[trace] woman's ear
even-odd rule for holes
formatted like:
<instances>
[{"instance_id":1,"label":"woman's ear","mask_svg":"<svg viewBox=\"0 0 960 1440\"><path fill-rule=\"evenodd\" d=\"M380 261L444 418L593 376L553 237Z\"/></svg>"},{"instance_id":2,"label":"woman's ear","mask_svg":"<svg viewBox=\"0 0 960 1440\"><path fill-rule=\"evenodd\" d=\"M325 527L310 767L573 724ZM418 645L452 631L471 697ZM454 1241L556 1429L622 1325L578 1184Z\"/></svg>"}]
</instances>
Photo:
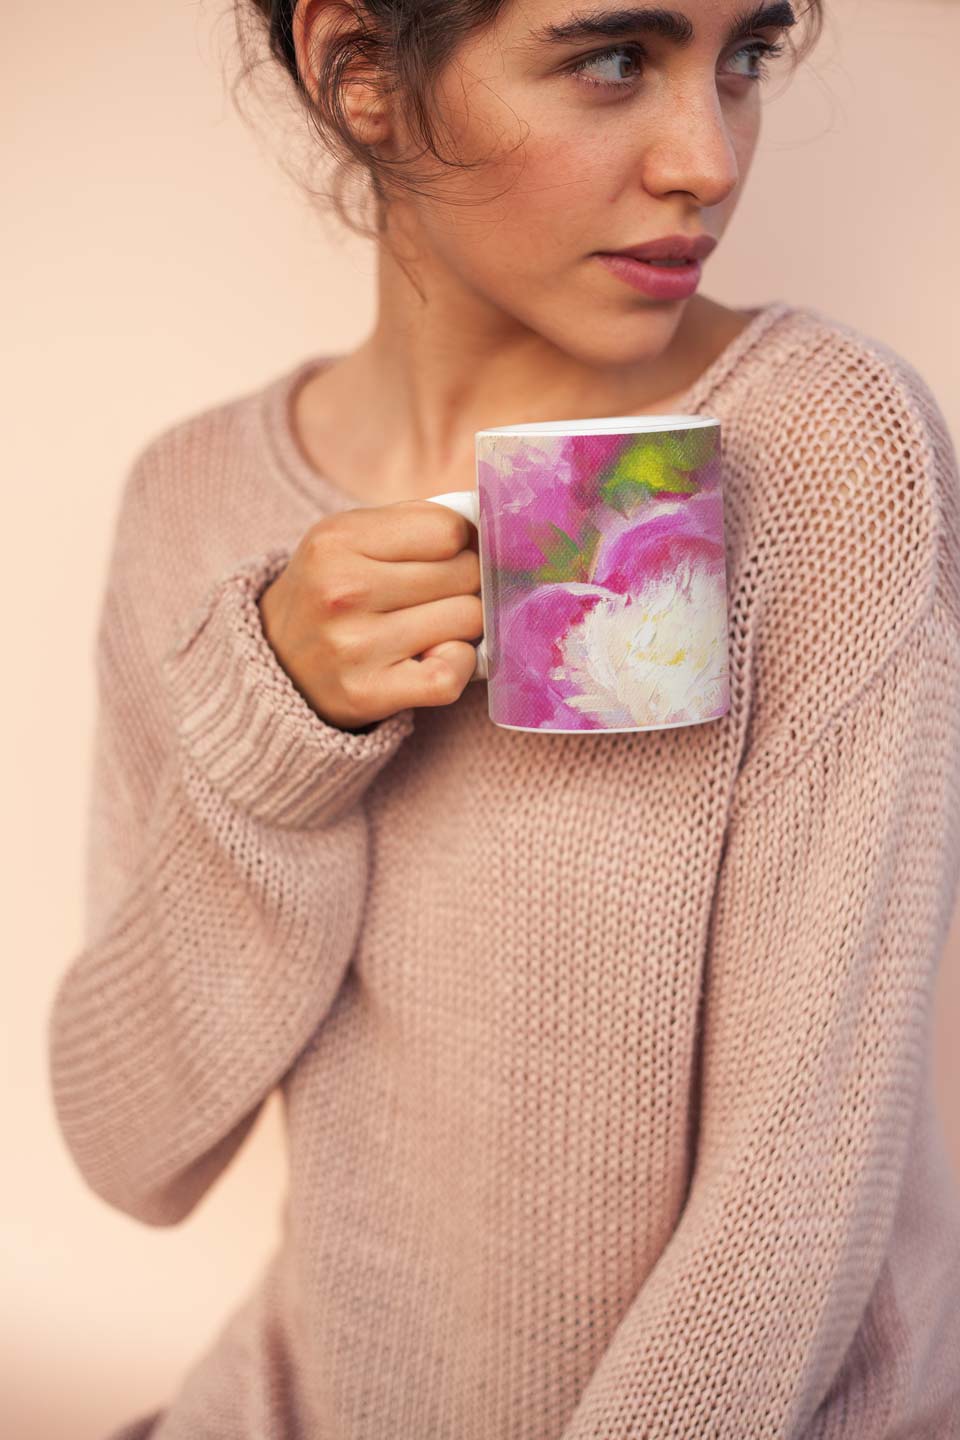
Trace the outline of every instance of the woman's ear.
<instances>
[{"instance_id":1,"label":"woman's ear","mask_svg":"<svg viewBox=\"0 0 960 1440\"><path fill-rule=\"evenodd\" d=\"M292 19L293 38L299 74L314 103L318 100L318 76L324 52L335 37L360 20L355 0L298 0ZM342 103L352 131L360 143L381 144L390 137L389 107L378 86L377 70L370 66L362 68L358 63L350 67L342 82Z\"/></svg>"}]
</instances>

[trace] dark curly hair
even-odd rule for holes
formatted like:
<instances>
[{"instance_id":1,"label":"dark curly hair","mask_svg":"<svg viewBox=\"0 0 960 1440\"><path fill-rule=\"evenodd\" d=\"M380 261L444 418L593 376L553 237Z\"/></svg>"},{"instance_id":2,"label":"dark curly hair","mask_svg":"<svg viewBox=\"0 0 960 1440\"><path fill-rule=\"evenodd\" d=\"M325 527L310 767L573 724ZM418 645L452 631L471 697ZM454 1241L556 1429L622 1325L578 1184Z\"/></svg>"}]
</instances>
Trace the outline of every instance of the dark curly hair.
<instances>
[{"instance_id":1,"label":"dark curly hair","mask_svg":"<svg viewBox=\"0 0 960 1440\"><path fill-rule=\"evenodd\" d=\"M492 24L510 0L357 0L357 5L331 0L344 19L324 50L316 81L316 100L305 84L297 64L292 25L297 0L233 0L242 53L251 60L238 79L244 80L256 66L250 42L266 45L266 61L279 63L286 84L292 81L298 109L305 113L325 152L336 161L332 190L323 193L347 228L370 239L383 233L385 210L390 192L425 193L425 177L418 176L410 159L385 158L355 136L343 107L342 92L345 77L360 73L377 75L379 94L399 96L409 131L424 146L414 160L428 155L442 166L472 169L483 161L468 162L443 151L438 141L433 89L435 80L466 38ZM823 28L823 0L811 0L799 13L808 21L798 45L790 33L782 37L795 67L815 45ZM372 226L350 212L345 191L358 181L365 201L373 197L375 216Z\"/></svg>"}]
</instances>

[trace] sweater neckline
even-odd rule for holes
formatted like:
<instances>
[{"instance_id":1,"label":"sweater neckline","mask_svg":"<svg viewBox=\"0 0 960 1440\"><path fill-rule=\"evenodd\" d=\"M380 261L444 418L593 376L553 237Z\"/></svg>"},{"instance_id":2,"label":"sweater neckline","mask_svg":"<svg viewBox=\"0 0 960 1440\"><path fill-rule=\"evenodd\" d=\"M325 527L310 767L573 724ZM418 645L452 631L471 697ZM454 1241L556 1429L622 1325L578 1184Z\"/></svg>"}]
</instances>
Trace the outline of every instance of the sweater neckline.
<instances>
[{"instance_id":1,"label":"sweater neckline","mask_svg":"<svg viewBox=\"0 0 960 1440\"><path fill-rule=\"evenodd\" d=\"M292 420L293 400L299 388L319 369L343 356L338 353L320 353L303 358L261 389L259 411L261 438L269 466L278 478L309 501L325 500L335 509L358 508L365 503L342 489L327 475L316 467L301 448ZM778 319L795 308L787 302L774 300L760 307L748 324L727 344L686 390L681 393L670 413L694 413L718 390L739 363Z\"/></svg>"}]
</instances>

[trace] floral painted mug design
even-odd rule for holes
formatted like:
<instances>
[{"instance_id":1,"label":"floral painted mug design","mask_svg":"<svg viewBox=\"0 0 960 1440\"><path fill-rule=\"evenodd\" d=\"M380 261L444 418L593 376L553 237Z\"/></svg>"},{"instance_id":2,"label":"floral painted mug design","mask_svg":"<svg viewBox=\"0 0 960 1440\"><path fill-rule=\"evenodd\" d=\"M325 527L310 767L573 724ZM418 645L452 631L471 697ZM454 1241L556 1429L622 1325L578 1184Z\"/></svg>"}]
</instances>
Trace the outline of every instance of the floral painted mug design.
<instances>
[{"instance_id":1,"label":"floral painted mug design","mask_svg":"<svg viewBox=\"0 0 960 1440\"><path fill-rule=\"evenodd\" d=\"M697 724L726 715L730 709L720 421L711 416L615 416L508 426L475 432L477 489L428 497L463 514L478 528L484 637L477 645L476 679L487 679L489 718L500 727L549 733L637 731Z\"/></svg>"}]
</instances>

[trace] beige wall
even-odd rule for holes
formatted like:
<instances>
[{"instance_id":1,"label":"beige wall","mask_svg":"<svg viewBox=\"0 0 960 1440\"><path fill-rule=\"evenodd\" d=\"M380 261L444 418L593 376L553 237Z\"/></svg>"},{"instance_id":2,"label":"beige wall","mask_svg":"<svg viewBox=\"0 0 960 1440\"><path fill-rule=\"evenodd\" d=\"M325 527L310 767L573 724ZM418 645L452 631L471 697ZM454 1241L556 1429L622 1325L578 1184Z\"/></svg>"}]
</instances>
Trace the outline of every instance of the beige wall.
<instances>
[{"instance_id":1,"label":"beige wall","mask_svg":"<svg viewBox=\"0 0 960 1440\"><path fill-rule=\"evenodd\" d=\"M53 985L79 943L82 860L93 694L93 632L114 509L127 463L148 435L186 414L262 382L307 353L352 347L374 316L369 252L320 228L231 110L220 70L230 63L229 0L135 5L126 0L90 0L76 6L7 6L3 53L5 425L7 527L3 735L7 900L2 1014L4 1173L0 1302L0 1429L19 1440L101 1440L115 1424L167 1396L254 1275L277 1233L285 1170L275 1096L236 1163L190 1219L177 1229L149 1229L110 1209L84 1188L55 1130L46 1081L45 1020ZM960 320L960 202L955 181L956 57L960 50L960 3L827 0L831 16L819 51L781 96L770 90L762 145L737 218L709 267L704 292L740 306L777 298L811 303L894 345L932 383L960 445L960 378L955 359ZM960 1172L960 931L956 922L943 966L938 1005L938 1091L953 1158Z\"/></svg>"}]
</instances>

